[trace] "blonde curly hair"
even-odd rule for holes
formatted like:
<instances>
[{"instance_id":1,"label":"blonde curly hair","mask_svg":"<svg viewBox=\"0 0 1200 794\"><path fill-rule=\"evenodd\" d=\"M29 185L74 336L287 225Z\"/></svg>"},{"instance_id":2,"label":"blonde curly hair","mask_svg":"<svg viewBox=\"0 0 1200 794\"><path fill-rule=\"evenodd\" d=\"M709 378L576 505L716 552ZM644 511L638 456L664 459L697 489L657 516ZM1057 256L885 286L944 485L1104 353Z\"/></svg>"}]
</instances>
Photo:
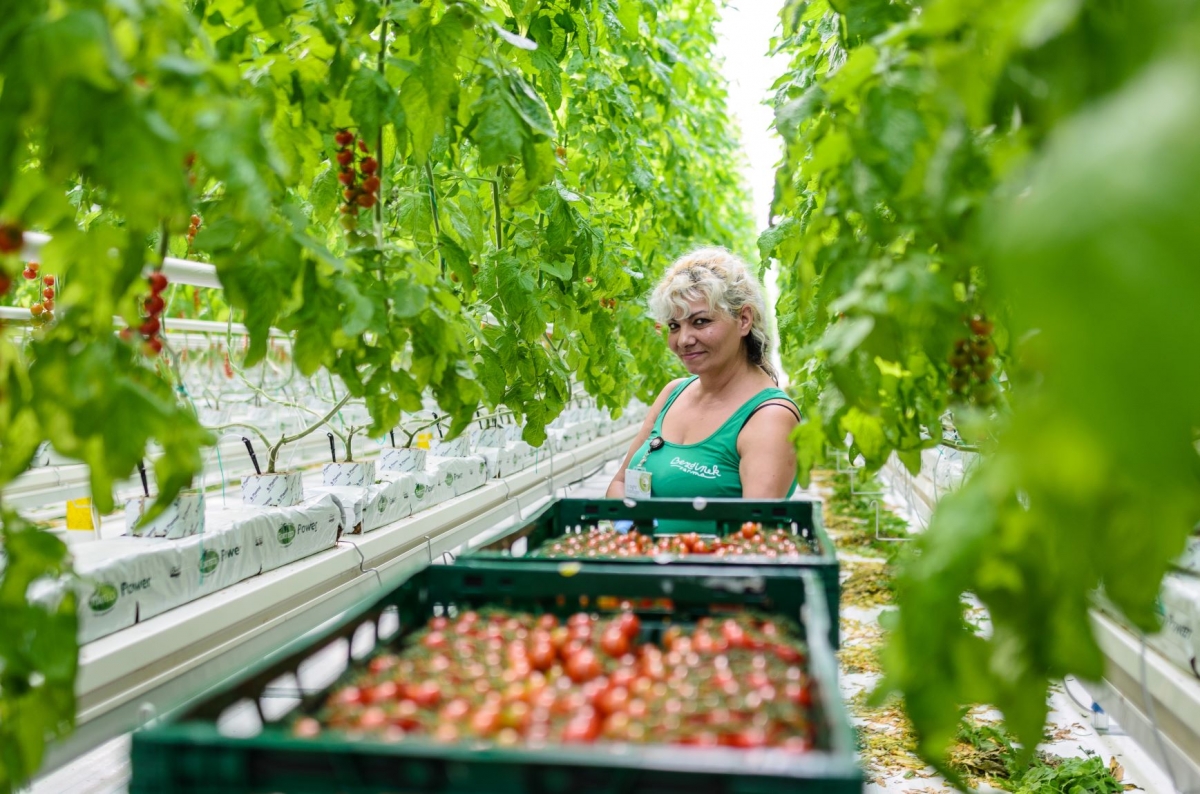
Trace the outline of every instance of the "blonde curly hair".
<instances>
[{"instance_id":1,"label":"blonde curly hair","mask_svg":"<svg viewBox=\"0 0 1200 794\"><path fill-rule=\"evenodd\" d=\"M751 363L761 368L778 384L778 375L770 362L770 352L774 342L767 314L762 287L746 263L727 249L719 247L707 247L692 251L680 257L671 265L651 296L649 303L651 311L660 323L688 315L690 301L704 300L710 309L737 318L745 305L751 307L751 329L745 340L747 356Z\"/></svg>"}]
</instances>

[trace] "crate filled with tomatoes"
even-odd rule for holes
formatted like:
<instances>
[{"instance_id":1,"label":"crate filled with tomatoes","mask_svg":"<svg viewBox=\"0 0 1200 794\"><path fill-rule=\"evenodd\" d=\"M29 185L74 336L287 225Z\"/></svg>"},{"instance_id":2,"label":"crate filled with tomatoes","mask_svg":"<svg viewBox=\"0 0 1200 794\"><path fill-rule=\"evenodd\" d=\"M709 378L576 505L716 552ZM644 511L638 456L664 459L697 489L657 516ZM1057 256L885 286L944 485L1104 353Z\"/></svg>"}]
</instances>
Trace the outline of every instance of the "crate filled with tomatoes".
<instances>
[{"instance_id":1,"label":"crate filled with tomatoes","mask_svg":"<svg viewBox=\"0 0 1200 794\"><path fill-rule=\"evenodd\" d=\"M825 587L827 601L836 612L840 596L839 567L835 549L822 524L821 501L764 501L701 499L605 500L589 499L557 499L507 531L492 534L483 543L459 556L457 565L484 566L510 561L521 566L556 570L564 563L579 563L585 571L614 572L687 564L712 566L712 576L733 568L806 569L814 571ZM837 625L833 625L832 640L837 647Z\"/></svg>"},{"instance_id":2,"label":"crate filled with tomatoes","mask_svg":"<svg viewBox=\"0 0 1200 794\"><path fill-rule=\"evenodd\" d=\"M826 638L829 616L821 583L807 570L715 578L685 566L661 572L658 583L646 576L618 577L528 570L514 580L510 571L431 566L317 638L302 639L185 714L137 732L133 739L131 792L386 792L762 792L785 791L860 792L863 780L854 755L853 735L837 688L835 660ZM748 601L738 588L758 594Z\"/></svg>"}]
</instances>

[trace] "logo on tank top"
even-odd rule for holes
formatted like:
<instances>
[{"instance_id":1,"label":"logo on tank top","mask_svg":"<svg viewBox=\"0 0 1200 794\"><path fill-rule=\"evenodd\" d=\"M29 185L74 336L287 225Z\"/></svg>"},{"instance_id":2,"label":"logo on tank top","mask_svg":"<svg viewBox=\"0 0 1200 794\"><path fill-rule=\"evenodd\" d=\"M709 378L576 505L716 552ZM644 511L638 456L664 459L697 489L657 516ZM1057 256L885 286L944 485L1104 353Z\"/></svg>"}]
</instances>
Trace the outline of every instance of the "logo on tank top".
<instances>
[{"instance_id":1,"label":"logo on tank top","mask_svg":"<svg viewBox=\"0 0 1200 794\"><path fill-rule=\"evenodd\" d=\"M711 467L685 460L677 456L671 461L670 465L686 473L706 479L713 480L720 477L719 467L715 464Z\"/></svg>"}]
</instances>

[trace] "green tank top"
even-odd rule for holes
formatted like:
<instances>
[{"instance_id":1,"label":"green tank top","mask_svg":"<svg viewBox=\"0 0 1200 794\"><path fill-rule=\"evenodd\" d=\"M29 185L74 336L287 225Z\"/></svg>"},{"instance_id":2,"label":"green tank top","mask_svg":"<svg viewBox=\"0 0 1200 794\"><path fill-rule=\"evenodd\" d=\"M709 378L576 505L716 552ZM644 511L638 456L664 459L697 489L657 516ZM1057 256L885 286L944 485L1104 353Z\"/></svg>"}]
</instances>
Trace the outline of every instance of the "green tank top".
<instances>
[{"instance_id":1,"label":"green tank top","mask_svg":"<svg viewBox=\"0 0 1200 794\"><path fill-rule=\"evenodd\" d=\"M783 399L794 405L785 392L777 387L764 389L741 406L708 438L694 444L677 444L664 440L661 449L650 451L650 439L661 436L662 423L668 411L681 393L698 378L693 376L675 388L659 414L649 437L636 451L631 461L631 467L640 466L652 474L651 493L654 498L741 498L740 457L737 448L738 436L753 411L764 403L773 400ZM794 480L787 495L791 496L797 486Z\"/></svg>"}]
</instances>

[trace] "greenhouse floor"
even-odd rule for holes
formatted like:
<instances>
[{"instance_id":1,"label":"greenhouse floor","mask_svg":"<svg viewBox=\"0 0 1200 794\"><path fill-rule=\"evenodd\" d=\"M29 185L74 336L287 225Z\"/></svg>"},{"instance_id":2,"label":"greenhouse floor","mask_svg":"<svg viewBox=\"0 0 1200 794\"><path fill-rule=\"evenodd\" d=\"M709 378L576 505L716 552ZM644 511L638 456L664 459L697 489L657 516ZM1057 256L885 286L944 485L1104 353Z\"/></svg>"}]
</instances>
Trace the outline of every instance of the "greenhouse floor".
<instances>
[{"instance_id":1,"label":"greenhouse floor","mask_svg":"<svg viewBox=\"0 0 1200 794\"><path fill-rule=\"evenodd\" d=\"M1172 788L1166 775L1145 752L1112 723L1102 733L1094 728L1089 713L1072 702L1071 696L1087 699L1082 687L1073 682L1068 693L1061 684L1053 691L1051 721L1047 731L1054 739L1042 745L1042 751L1066 758L1096 753L1109 767L1120 766L1127 788L1136 788L1151 794L1170 794ZM879 737L884 748L890 746L886 739L902 732L896 712L885 707L864 713L857 708L863 694L877 683L878 673L846 671L847 654L880 643L879 616L887 607L860 607L848 605L842 609L843 661L840 684L847 701L852 704L853 722L865 731L864 739ZM130 774L129 755L130 740L127 734L115 738L40 779L28 789L29 794L112 794L126 791ZM954 791L946 782L908 753L899 749L892 754L875 752L866 763L867 794L890 792L929 794ZM559 494L585 498L602 496L618 464L614 460L598 473ZM844 580L856 566L882 564L879 559L842 555ZM905 516L903 500L891 493L884 502L899 515ZM975 715L978 722L986 723L992 715L982 712ZM998 791L985 786L979 791ZM810 494L798 491L799 499Z\"/></svg>"}]
</instances>

